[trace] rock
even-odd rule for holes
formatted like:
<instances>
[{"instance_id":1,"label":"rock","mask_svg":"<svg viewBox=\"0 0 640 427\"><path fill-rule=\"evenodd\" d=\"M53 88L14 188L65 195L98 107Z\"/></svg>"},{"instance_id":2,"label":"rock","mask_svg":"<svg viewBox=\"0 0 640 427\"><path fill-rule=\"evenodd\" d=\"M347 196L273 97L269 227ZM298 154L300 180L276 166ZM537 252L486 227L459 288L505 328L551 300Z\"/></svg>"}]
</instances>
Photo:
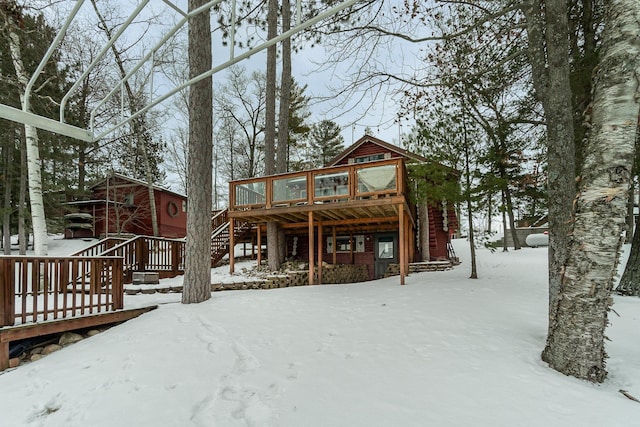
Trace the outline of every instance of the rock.
<instances>
[{"instance_id":1,"label":"rock","mask_svg":"<svg viewBox=\"0 0 640 427\"><path fill-rule=\"evenodd\" d=\"M34 355L42 353L43 349L43 347L39 346L34 348L30 351L30 355Z\"/></svg>"},{"instance_id":2,"label":"rock","mask_svg":"<svg viewBox=\"0 0 640 427\"><path fill-rule=\"evenodd\" d=\"M85 338L81 335L76 333L70 332L67 332L63 333L58 342L59 346L63 346L75 343Z\"/></svg>"},{"instance_id":3,"label":"rock","mask_svg":"<svg viewBox=\"0 0 640 427\"><path fill-rule=\"evenodd\" d=\"M20 359L18 358L13 358L9 359L9 368L12 368L17 367L20 363Z\"/></svg>"},{"instance_id":4,"label":"rock","mask_svg":"<svg viewBox=\"0 0 640 427\"><path fill-rule=\"evenodd\" d=\"M41 354L32 356L32 361L34 356L42 356L50 354L61 349L63 347L57 344L50 344L45 347L41 353Z\"/></svg>"},{"instance_id":5,"label":"rock","mask_svg":"<svg viewBox=\"0 0 640 427\"><path fill-rule=\"evenodd\" d=\"M91 337L96 335L102 332L102 331L95 329L91 329L93 330L89 330L86 334L87 337Z\"/></svg>"},{"instance_id":6,"label":"rock","mask_svg":"<svg viewBox=\"0 0 640 427\"><path fill-rule=\"evenodd\" d=\"M43 358L44 356L41 354L33 354L30 358L31 361L34 362Z\"/></svg>"}]
</instances>

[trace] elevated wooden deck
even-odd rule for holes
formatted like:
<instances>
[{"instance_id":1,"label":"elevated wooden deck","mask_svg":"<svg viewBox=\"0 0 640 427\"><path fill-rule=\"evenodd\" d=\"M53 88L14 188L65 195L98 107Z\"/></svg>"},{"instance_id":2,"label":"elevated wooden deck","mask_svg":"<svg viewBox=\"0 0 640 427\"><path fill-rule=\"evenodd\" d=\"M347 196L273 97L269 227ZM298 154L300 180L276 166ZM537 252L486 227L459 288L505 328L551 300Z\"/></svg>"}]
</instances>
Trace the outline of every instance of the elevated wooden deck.
<instances>
[{"instance_id":1,"label":"elevated wooden deck","mask_svg":"<svg viewBox=\"0 0 640 427\"><path fill-rule=\"evenodd\" d=\"M309 272L318 267L318 282L322 282L322 251L323 233L332 235L334 248L338 234L358 232L398 232L398 242L401 285L408 271L408 263L414 256L412 240L416 223L416 206L408 200L409 188L404 157L357 163L230 182L230 206L228 214L232 230L236 222L256 225L256 242L262 242L261 236L267 223L274 222L288 234L307 235L307 240ZM230 233L230 247L234 246L234 233ZM230 271L234 270L234 258L230 256ZM314 274L310 273L309 284L314 284Z\"/></svg>"},{"instance_id":2,"label":"elevated wooden deck","mask_svg":"<svg viewBox=\"0 0 640 427\"><path fill-rule=\"evenodd\" d=\"M413 213L407 198L408 193L405 164L402 158L385 160L275 175L264 177L234 181L230 183L230 201L229 218L254 223L279 222L290 228L298 224L306 224L310 213L313 213L314 219L328 225L350 225L369 222L397 224L401 204L406 212Z\"/></svg>"}]
</instances>

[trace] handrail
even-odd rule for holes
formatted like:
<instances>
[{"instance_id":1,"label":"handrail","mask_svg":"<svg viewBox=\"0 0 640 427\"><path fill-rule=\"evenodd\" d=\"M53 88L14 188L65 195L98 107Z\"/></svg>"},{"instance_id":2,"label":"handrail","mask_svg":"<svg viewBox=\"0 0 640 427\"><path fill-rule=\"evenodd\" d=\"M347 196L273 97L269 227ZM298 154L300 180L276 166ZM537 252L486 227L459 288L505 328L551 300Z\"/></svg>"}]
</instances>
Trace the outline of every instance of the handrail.
<instances>
[{"instance_id":1,"label":"handrail","mask_svg":"<svg viewBox=\"0 0 640 427\"><path fill-rule=\"evenodd\" d=\"M95 256L100 255L107 250L111 248L110 244L115 241L123 242L129 240L128 238L116 237L107 237L85 248L70 255L71 256Z\"/></svg>"},{"instance_id":2,"label":"handrail","mask_svg":"<svg viewBox=\"0 0 640 427\"><path fill-rule=\"evenodd\" d=\"M405 162L401 157L370 162L335 166L301 172L294 172L263 177L230 181L230 210L240 210L278 207L304 203L309 204L357 200L384 195L408 194ZM275 200L273 188L276 181L290 179L300 177L296 194L294 198L283 200L279 198ZM248 197L243 201L238 200L238 195L245 191L252 191L244 186L263 182L265 187L264 201ZM379 188L374 185L370 186L364 185L364 175L370 170L374 176L377 168L380 172L371 179L389 178L387 184L378 184ZM385 177L384 167L395 167L395 174ZM307 192L304 197L302 191Z\"/></svg>"},{"instance_id":3,"label":"handrail","mask_svg":"<svg viewBox=\"0 0 640 427\"><path fill-rule=\"evenodd\" d=\"M168 272L172 277L177 275L184 271L185 246L185 239L174 239L149 236L137 236L106 251L103 255L109 255L118 256L123 258L123 272L126 282L130 282L133 271L145 271Z\"/></svg>"},{"instance_id":4,"label":"handrail","mask_svg":"<svg viewBox=\"0 0 640 427\"><path fill-rule=\"evenodd\" d=\"M0 327L14 325L17 319L20 323L35 322L117 310L123 308L122 257L55 257L5 256L0 258Z\"/></svg>"}]
</instances>

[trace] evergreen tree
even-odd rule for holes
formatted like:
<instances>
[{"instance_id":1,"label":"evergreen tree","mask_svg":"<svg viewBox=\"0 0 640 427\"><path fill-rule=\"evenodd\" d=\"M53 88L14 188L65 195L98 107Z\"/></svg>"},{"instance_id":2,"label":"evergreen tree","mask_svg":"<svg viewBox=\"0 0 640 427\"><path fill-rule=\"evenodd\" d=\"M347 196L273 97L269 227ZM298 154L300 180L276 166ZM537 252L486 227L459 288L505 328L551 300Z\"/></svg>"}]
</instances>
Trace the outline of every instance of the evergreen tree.
<instances>
[{"instance_id":1,"label":"evergreen tree","mask_svg":"<svg viewBox=\"0 0 640 427\"><path fill-rule=\"evenodd\" d=\"M344 140L341 134L341 130L339 125L332 121L324 120L312 126L309 138L309 160L310 166L315 168L325 166L334 158L344 150Z\"/></svg>"}]
</instances>

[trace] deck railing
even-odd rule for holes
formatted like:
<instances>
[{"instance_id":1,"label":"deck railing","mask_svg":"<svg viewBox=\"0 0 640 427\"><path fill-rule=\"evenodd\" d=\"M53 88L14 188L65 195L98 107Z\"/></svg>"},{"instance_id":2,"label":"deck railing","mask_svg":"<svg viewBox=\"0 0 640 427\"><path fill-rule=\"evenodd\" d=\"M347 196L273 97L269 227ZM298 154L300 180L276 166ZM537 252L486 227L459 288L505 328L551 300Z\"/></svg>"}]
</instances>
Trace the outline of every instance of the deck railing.
<instances>
[{"instance_id":1,"label":"deck railing","mask_svg":"<svg viewBox=\"0 0 640 427\"><path fill-rule=\"evenodd\" d=\"M83 257L90 256L98 256L117 245L127 241L130 238L120 237L107 237L79 251L70 255L73 256Z\"/></svg>"},{"instance_id":2,"label":"deck railing","mask_svg":"<svg viewBox=\"0 0 640 427\"><path fill-rule=\"evenodd\" d=\"M184 272L185 247L185 243L184 239L175 239L159 238L148 236L138 236L114 247L103 253L103 255L121 257L123 260L123 273L125 277L125 282L130 282L132 271L155 271L168 274L174 276Z\"/></svg>"},{"instance_id":3,"label":"deck railing","mask_svg":"<svg viewBox=\"0 0 640 427\"><path fill-rule=\"evenodd\" d=\"M0 260L0 327L31 322L37 322L117 310L123 308L122 259L117 257L46 257L2 256Z\"/></svg>"},{"instance_id":4,"label":"deck railing","mask_svg":"<svg viewBox=\"0 0 640 427\"><path fill-rule=\"evenodd\" d=\"M230 202L231 210L266 209L289 206L340 202L373 198L389 195L406 194L406 170L403 158L385 160L332 167L235 181L230 183Z\"/></svg>"}]
</instances>

